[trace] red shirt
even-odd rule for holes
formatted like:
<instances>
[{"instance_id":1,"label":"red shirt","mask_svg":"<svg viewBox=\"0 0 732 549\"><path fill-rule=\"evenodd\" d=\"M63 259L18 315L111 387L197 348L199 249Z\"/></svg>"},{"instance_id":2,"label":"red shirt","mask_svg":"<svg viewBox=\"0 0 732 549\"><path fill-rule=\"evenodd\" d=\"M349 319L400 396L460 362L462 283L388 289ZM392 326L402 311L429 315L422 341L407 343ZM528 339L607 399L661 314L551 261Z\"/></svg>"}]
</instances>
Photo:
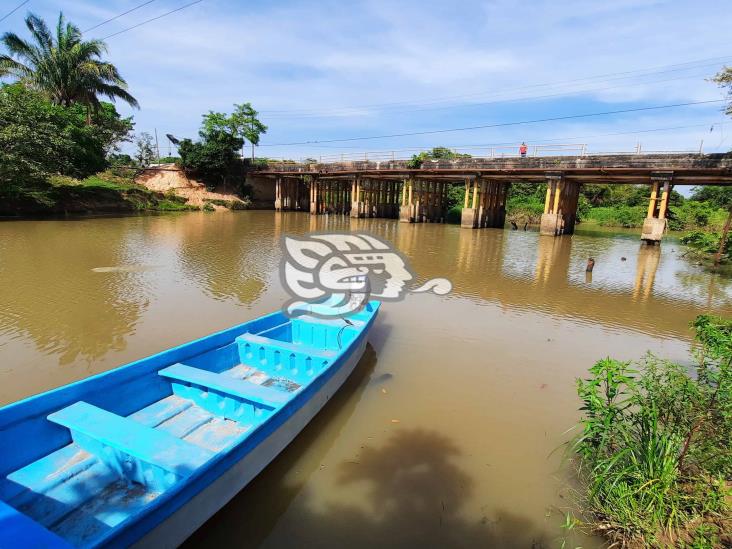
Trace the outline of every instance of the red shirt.
<instances>
[{"instance_id":1,"label":"red shirt","mask_svg":"<svg viewBox=\"0 0 732 549\"><path fill-rule=\"evenodd\" d=\"M519 150L521 154L523 154L527 152L528 147L525 145L521 145Z\"/></svg>"}]
</instances>

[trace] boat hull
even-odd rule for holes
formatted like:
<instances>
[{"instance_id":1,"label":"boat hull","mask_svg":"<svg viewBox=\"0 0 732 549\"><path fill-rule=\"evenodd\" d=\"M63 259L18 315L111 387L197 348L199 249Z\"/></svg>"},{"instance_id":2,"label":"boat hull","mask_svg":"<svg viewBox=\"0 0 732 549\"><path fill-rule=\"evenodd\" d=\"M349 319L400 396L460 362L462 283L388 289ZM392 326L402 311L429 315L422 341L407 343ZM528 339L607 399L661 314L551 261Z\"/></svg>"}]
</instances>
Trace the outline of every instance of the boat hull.
<instances>
[{"instance_id":1,"label":"boat hull","mask_svg":"<svg viewBox=\"0 0 732 549\"><path fill-rule=\"evenodd\" d=\"M295 413L264 441L225 472L221 476L168 518L132 546L139 549L173 548L178 546L243 489L287 447L340 388L353 371L364 353L368 341L364 338L328 381Z\"/></svg>"}]
</instances>

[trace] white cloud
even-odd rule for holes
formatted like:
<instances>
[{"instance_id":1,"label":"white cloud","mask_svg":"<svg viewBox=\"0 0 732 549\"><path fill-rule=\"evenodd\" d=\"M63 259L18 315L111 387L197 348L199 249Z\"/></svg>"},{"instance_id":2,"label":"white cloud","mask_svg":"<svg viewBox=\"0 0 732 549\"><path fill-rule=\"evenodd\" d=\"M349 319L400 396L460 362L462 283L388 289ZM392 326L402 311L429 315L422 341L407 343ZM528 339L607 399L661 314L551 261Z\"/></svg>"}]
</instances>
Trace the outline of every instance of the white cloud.
<instances>
[{"instance_id":1,"label":"white cloud","mask_svg":"<svg viewBox=\"0 0 732 549\"><path fill-rule=\"evenodd\" d=\"M202 112L227 109L235 102L250 101L261 111L297 109L294 119L270 113L269 143L414 131L605 110L634 105L694 101L720 97L717 89L703 78L716 72L716 66L623 80L610 78L581 82L566 82L587 77L727 55L732 59L732 49L725 41L730 21L727 0L674 1L618 0L613 2L488 0L458 3L362 1L240 3L233 0L205 0L201 4L108 40L111 59L119 66L144 109L135 113L139 130L156 128L182 135L195 135ZM603 128L635 129L670 126L688 118L719 119L715 106L691 111L663 111L648 117L618 117L616 121L588 120L581 123L584 133L603 133ZM101 5L87 0L70 0L63 6L68 17L86 27L135 6L138 0L115 0ZM92 32L101 37L181 5L179 1L161 0ZM448 142L453 136L449 134L347 144L375 148ZM505 129L455 135L454 141L495 140L529 132ZM47 18L56 17L57 4L49 0L36 0L33 8ZM533 135L563 135L568 125L548 124ZM674 147L691 135L681 132L657 139ZM633 137L623 136L603 139L608 146L621 139L633 143ZM333 115L328 118L301 117L311 111ZM276 150L280 153L307 153L306 148ZM385 103L399 104L386 109L366 106Z\"/></svg>"}]
</instances>

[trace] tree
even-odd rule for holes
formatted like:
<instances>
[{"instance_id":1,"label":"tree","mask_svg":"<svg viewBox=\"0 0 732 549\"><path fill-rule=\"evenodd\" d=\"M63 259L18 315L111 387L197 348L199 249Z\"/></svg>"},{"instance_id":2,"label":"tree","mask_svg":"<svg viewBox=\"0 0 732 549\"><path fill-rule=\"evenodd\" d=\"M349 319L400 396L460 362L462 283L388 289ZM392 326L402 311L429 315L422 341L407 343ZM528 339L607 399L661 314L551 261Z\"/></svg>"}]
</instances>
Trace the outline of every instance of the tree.
<instances>
[{"instance_id":1,"label":"tree","mask_svg":"<svg viewBox=\"0 0 732 549\"><path fill-rule=\"evenodd\" d=\"M207 185L211 186L226 182L226 178L236 159L236 153L243 144L242 140L224 132L207 137L205 140L195 142L189 139L182 139L178 149L181 160L181 165L188 171L200 177Z\"/></svg>"},{"instance_id":2,"label":"tree","mask_svg":"<svg viewBox=\"0 0 732 549\"><path fill-rule=\"evenodd\" d=\"M223 113L211 111L202 118L204 118L201 130L199 134L203 140L216 136L216 134L225 133L237 138L250 142L254 145L258 145L261 135L265 133L268 128L257 118L258 113L251 105L251 103L234 104L234 110L230 116Z\"/></svg>"},{"instance_id":3,"label":"tree","mask_svg":"<svg viewBox=\"0 0 732 549\"><path fill-rule=\"evenodd\" d=\"M120 99L137 108L139 103L127 90L127 84L114 65L101 59L108 49L102 40L83 41L81 32L78 27L66 21L61 12L53 35L44 20L33 14L28 15L25 22L33 40L28 41L11 32L5 33L0 39L9 53L0 55L0 77L12 76L29 87L45 94L53 103L67 107L77 103L85 106L88 113L99 110L101 106L100 95L113 101ZM88 122L92 121L89 113Z\"/></svg>"},{"instance_id":4,"label":"tree","mask_svg":"<svg viewBox=\"0 0 732 549\"><path fill-rule=\"evenodd\" d=\"M424 151L412 156L407 166L411 168L417 169L421 167L425 160L436 160L441 159L448 160L452 160L460 158L470 158L471 154L459 153L454 151L446 147L439 146L434 148L430 151Z\"/></svg>"},{"instance_id":5,"label":"tree","mask_svg":"<svg viewBox=\"0 0 732 549\"><path fill-rule=\"evenodd\" d=\"M726 248L727 239L732 223L732 194L728 189L724 189L724 192L720 192L716 195L722 201L729 212L728 217L724 226L719 245L718 251L715 256L715 265L719 264ZM732 68L728 67L724 67L713 79L720 87L727 89L728 96L731 100L726 109L726 113L732 115Z\"/></svg>"},{"instance_id":6,"label":"tree","mask_svg":"<svg viewBox=\"0 0 732 549\"><path fill-rule=\"evenodd\" d=\"M725 66L720 72L715 75L712 79L713 82L717 83L719 87L727 89L728 97L730 101L726 108L726 113L732 115L732 67L727 67Z\"/></svg>"},{"instance_id":7,"label":"tree","mask_svg":"<svg viewBox=\"0 0 732 549\"><path fill-rule=\"evenodd\" d=\"M0 194L12 193L20 188L42 184L49 175L57 174L75 177L85 177L106 168L106 151L111 145L110 136L112 132L105 134L96 126L88 126L81 112L56 105L46 100L44 96L19 84L0 86Z\"/></svg>"},{"instance_id":8,"label":"tree","mask_svg":"<svg viewBox=\"0 0 732 549\"><path fill-rule=\"evenodd\" d=\"M209 185L213 185L226 182L226 177L230 172L236 160L237 152L243 147L245 140L257 145L261 136L268 128L257 119L257 111L252 108L250 103L239 105L234 105L234 111L229 117L224 113L210 111L204 115L199 133L200 140L196 142L186 138L179 144L179 152L181 159L181 166L199 176Z\"/></svg>"},{"instance_id":9,"label":"tree","mask_svg":"<svg viewBox=\"0 0 732 549\"><path fill-rule=\"evenodd\" d=\"M135 159L138 165L142 167L147 167L156 160L156 154L152 136L146 132L140 133L135 141L136 148Z\"/></svg>"}]
</instances>

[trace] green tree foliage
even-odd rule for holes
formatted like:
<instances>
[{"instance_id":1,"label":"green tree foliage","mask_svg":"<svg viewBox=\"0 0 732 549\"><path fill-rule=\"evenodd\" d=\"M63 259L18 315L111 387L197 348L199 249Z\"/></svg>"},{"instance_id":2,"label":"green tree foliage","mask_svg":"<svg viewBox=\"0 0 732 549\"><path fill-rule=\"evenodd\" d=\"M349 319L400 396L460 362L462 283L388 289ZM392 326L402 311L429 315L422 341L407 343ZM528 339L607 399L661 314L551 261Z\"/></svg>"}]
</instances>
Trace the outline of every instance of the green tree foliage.
<instances>
[{"instance_id":1,"label":"green tree foliage","mask_svg":"<svg viewBox=\"0 0 732 549\"><path fill-rule=\"evenodd\" d=\"M714 254L719 250L721 239L721 233L709 231L694 230L685 235L680 239L682 243L688 246L693 250L697 251L703 256ZM730 256L730 251L728 248L723 251L727 259L732 259Z\"/></svg>"},{"instance_id":2,"label":"green tree foliage","mask_svg":"<svg viewBox=\"0 0 732 549\"><path fill-rule=\"evenodd\" d=\"M578 380L577 389L583 404L583 431L573 446L580 458L581 472L587 483L587 503L596 528L619 546L666 546L720 547L731 542L732 510L728 494L732 473L732 321L704 315L693 322L696 333L695 370L691 376L687 367L650 356L636 366L608 358L598 362L591 368L588 380Z\"/></svg>"},{"instance_id":3,"label":"green tree foliage","mask_svg":"<svg viewBox=\"0 0 732 549\"><path fill-rule=\"evenodd\" d=\"M531 182L519 182L512 182L508 192L506 207L508 221L521 225L528 223L538 223L544 210L544 206L547 184L538 184Z\"/></svg>"},{"instance_id":4,"label":"green tree foliage","mask_svg":"<svg viewBox=\"0 0 732 549\"><path fill-rule=\"evenodd\" d=\"M712 81L716 82L721 88L726 89L728 94L728 98L731 100L726 109L727 114L732 115L732 67L724 67L718 74L713 77Z\"/></svg>"},{"instance_id":5,"label":"green tree foliage","mask_svg":"<svg viewBox=\"0 0 732 549\"><path fill-rule=\"evenodd\" d=\"M186 170L203 179L206 184L211 186L226 182L226 177L231 171L237 157L237 153L242 147L246 139L257 145L262 133L266 133L267 127L257 119L257 113L248 102L242 105L234 105L234 111L229 117L225 114L211 111L203 116L203 120L199 133L200 140L195 142L190 139L183 139L179 146L179 153L181 160L181 164Z\"/></svg>"},{"instance_id":6,"label":"green tree foliage","mask_svg":"<svg viewBox=\"0 0 732 549\"><path fill-rule=\"evenodd\" d=\"M67 107L75 103L81 104L92 110L98 110L101 106L100 96L112 100L121 99L134 107L138 106L136 99L128 93L126 83L114 65L101 59L106 52L106 46L102 40L84 41L78 27L66 21L61 12L53 34L44 20L33 14L28 15L25 22L32 39L28 41L11 32L6 32L0 40L9 53L0 55L0 77L11 76L28 86L45 94L55 103Z\"/></svg>"},{"instance_id":7,"label":"green tree foliage","mask_svg":"<svg viewBox=\"0 0 732 549\"><path fill-rule=\"evenodd\" d=\"M18 83L0 87L0 192L10 192L26 185L39 184L52 174L57 174L81 178L102 170L107 166L107 154L115 148L120 139L125 139L132 127L132 120L120 118L112 105L102 104L100 109L92 115L92 125L86 124L86 112L82 106L65 107L51 103L39 92L28 89Z\"/></svg>"},{"instance_id":8,"label":"green tree foliage","mask_svg":"<svg viewBox=\"0 0 732 549\"><path fill-rule=\"evenodd\" d=\"M470 158L471 154L459 153L446 147L438 146L440 147L435 147L430 151L424 151L412 156L412 157L407 166L410 168L419 169L426 160L440 160L438 159L452 160L462 158Z\"/></svg>"},{"instance_id":9,"label":"green tree foliage","mask_svg":"<svg viewBox=\"0 0 732 549\"><path fill-rule=\"evenodd\" d=\"M732 187L704 186L699 187L695 187L692 192L691 199L700 202L706 202L715 208L719 208L728 209L732 208Z\"/></svg>"}]
</instances>

